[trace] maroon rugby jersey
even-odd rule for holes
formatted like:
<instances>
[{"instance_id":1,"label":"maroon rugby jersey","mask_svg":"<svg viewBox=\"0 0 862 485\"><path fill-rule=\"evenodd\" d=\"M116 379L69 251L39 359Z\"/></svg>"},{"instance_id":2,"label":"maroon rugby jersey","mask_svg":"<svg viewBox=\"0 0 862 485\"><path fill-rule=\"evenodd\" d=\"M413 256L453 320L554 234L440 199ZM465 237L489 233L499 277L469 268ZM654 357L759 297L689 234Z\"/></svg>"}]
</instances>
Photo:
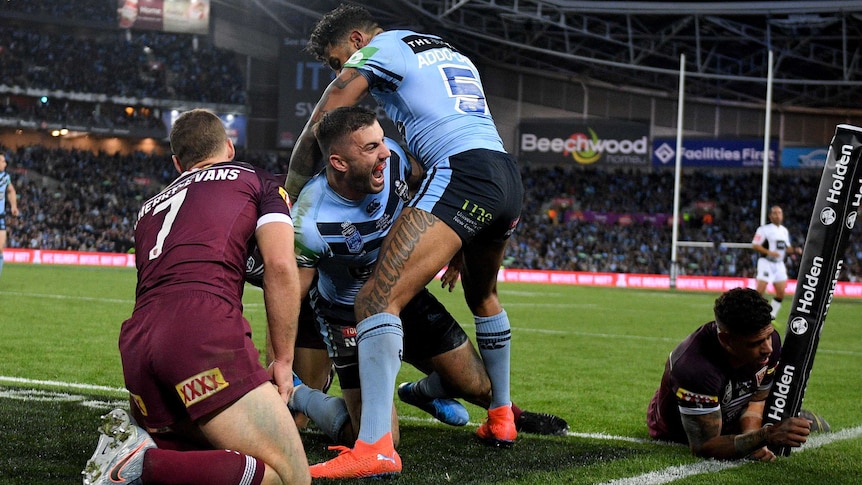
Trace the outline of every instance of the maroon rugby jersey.
<instances>
[{"instance_id":1,"label":"maroon rugby jersey","mask_svg":"<svg viewBox=\"0 0 862 485\"><path fill-rule=\"evenodd\" d=\"M728 364L726 351L720 345L717 334L717 324L713 321L698 328L672 351L666 363L660 386L649 404L647 415L647 422L650 434L654 438L685 443L689 442L682 426L680 414L705 414L720 409L722 414L722 435L740 433L739 420L753 394L758 390L768 390L771 386L781 350L780 337L777 331L771 334L773 351L766 366L759 369L744 368L734 369Z\"/></svg>"},{"instance_id":2,"label":"maroon rugby jersey","mask_svg":"<svg viewBox=\"0 0 862 485\"><path fill-rule=\"evenodd\" d=\"M138 280L136 292L136 308L167 292L198 290L220 295L233 304L241 305L241 301L249 243L259 222L280 221L292 224L285 192L270 173L243 162L221 162L204 168L183 173L160 193L145 203L140 210L135 230L136 265L138 269Z\"/></svg>"}]
</instances>

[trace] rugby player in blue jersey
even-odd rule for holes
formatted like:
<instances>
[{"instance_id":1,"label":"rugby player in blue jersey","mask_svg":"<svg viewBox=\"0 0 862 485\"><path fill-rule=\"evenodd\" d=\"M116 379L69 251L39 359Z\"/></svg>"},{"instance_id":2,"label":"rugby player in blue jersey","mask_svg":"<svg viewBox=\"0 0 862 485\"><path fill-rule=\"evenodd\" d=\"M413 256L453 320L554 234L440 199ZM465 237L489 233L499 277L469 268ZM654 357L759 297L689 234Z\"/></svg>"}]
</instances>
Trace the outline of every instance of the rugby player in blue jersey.
<instances>
[{"instance_id":1,"label":"rugby player in blue jersey","mask_svg":"<svg viewBox=\"0 0 862 485\"><path fill-rule=\"evenodd\" d=\"M370 411L364 403L370 391L360 384L353 305L355 296L373 271L381 243L422 177L424 169L394 141L385 137L374 112L360 107L344 107L329 112L316 127L316 136L327 157L327 168L305 185L293 207L297 261L304 295L308 290L317 321L338 374L346 407L300 385L291 404L293 410L309 415L331 437L342 443L353 444L360 429L361 414ZM459 324L431 293L423 288L405 307L400 316L404 323L404 360L430 375L415 383L404 383L397 390L401 399L428 412L441 421L453 425L465 425L469 417L465 408L450 397L460 397L487 409L491 401L491 383L481 360ZM512 404L521 431L545 434L564 434L568 428L565 421L553 415L524 411ZM397 454L393 459L354 473L357 477L397 473ZM398 443L398 427L393 410L391 431L394 443Z\"/></svg>"},{"instance_id":2,"label":"rugby player in blue jersey","mask_svg":"<svg viewBox=\"0 0 862 485\"><path fill-rule=\"evenodd\" d=\"M510 395L510 322L497 296L497 276L508 239L518 224L524 192L516 160L506 152L488 108L477 68L469 59L439 37L405 30L384 31L364 7L346 3L321 18L311 35L308 48L338 74L324 92L291 155L286 187L293 198L312 174L321 153L315 137L315 127L325 113L339 107L357 105L369 92L402 132L408 148L424 167L425 175L419 189L393 225L382 246L375 271L354 300L362 386L373 386L372 402L363 402L372 412L363 412L359 437L354 448L312 469L315 476L334 478L361 475L366 462L395 453L388 416L403 347L402 309L454 258L459 257L465 298L476 323L476 341L492 385L492 400L487 419L476 432L481 439L500 446L512 446L517 435Z\"/></svg>"}]
</instances>

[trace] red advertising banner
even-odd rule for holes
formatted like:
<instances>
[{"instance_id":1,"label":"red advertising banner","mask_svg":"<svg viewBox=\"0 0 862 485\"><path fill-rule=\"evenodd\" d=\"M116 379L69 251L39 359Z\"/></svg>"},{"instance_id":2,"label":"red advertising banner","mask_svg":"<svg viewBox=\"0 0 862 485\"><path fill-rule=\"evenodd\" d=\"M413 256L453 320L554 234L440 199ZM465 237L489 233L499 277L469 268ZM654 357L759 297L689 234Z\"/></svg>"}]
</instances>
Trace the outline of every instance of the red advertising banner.
<instances>
[{"instance_id":1,"label":"red advertising banner","mask_svg":"<svg viewBox=\"0 0 862 485\"><path fill-rule=\"evenodd\" d=\"M19 249L7 248L3 251L5 263L47 264L77 265L86 266L127 267L135 267L135 254L117 253L82 252L72 251L48 250Z\"/></svg>"},{"instance_id":2,"label":"red advertising banner","mask_svg":"<svg viewBox=\"0 0 862 485\"><path fill-rule=\"evenodd\" d=\"M615 273L551 271L546 270L500 269L498 273L498 282L533 283L648 289L670 289L669 275ZM135 268L135 254L22 249L8 248L4 250L5 263L40 264L52 264ZM678 276L676 284L677 289L685 291L699 291L722 292L738 287L755 288L755 280L751 278L717 277L705 276ZM838 281L834 293L834 297L862 298L862 282ZM795 292L797 280L788 280L786 291L790 294ZM437 276L439 278L444 274L442 269Z\"/></svg>"}]
</instances>

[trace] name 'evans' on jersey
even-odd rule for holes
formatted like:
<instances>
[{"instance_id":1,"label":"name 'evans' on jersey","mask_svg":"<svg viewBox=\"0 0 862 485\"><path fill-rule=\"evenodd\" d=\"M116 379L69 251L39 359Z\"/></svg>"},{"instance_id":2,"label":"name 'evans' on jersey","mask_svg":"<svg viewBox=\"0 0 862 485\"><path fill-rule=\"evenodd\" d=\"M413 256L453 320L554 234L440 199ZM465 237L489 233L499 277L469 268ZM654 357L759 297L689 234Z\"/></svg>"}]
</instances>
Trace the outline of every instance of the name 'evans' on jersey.
<instances>
[{"instance_id":1,"label":"name 'evans' on jersey","mask_svg":"<svg viewBox=\"0 0 862 485\"><path fill-rule=\"evenodd\" d=\"M146 202L139 211L138 218L139 219L154 208L163 201L169 199L188 186L193 183L212 181L235 180L239 177L240 170L237 168L220 168L204 169L191 174L182 180L178 180L175 185L171 186L161 193Z\"/></svg>"},{"instance_id":2,"label":"name 'evans' on jersey","mask_svg":"<svg viewBox=\"0 0 862 485\"><path fill-rule=\"evenodd\" d=\"M472 66L470 59L463 55L448 43L438 38L415 35L411 35L402 39L413 51L416 55L419 63L419 68L446 61L454 61Z\"/></svg>"}]
</instances>

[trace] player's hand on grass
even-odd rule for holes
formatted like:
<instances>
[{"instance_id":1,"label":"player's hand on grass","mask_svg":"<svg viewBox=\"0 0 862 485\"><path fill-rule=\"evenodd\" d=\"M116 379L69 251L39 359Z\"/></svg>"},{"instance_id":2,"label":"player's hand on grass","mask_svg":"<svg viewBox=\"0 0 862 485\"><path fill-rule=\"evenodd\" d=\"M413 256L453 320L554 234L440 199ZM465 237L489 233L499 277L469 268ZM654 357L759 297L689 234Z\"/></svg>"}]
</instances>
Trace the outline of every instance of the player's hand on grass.
<instances>
[{"instance_id":1,"label":"player's hand on grass","mask_svg":"<svg viewBox=\"0 0 862 485\"><path fill-rule=\"evenodd\" d=\"M775 454L770 450L766 447L763 447L751 453L747 458L754 461L759 461L770 462L775 460Z\"/></svg>"}]
</instances>

